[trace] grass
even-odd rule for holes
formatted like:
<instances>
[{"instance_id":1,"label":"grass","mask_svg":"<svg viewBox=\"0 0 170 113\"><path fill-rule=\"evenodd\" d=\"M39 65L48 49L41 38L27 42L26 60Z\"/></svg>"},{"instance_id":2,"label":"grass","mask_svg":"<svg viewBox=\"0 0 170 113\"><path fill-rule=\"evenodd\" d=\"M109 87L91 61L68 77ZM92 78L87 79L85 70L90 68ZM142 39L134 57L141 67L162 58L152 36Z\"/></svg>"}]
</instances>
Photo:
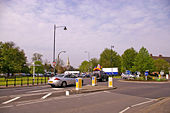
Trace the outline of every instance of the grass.
<instances>
[{"instance_id":1,"label":"grass","mask_svg":"<svg viewBox=\"0 0 170 113\"><path fill-rule=\"evenodd\" d=\"M33 83L33 77L16 77L16 85L21 85L22 82L22 85L31 84ZM14 85L15 83L15 78L11 78L5 79L5 77L0 77L0 86L6 86L7 84L5 83L8 83L8 85ZM35 77L34 84L37 84L37 81L40 85L42 81L42 83L45 83L45 78L47 83L48 79L48 77Z\"/></svg>"},{"instance_id":2,"label":"grass","mask_svg":"<svg viewBox=\"0 0 170 113\"><path fill-rule=\"evenodd\" d=\"M146 78L142 77L131 79L126 79L128 82L128 80L130 81L147 81L145 82L149 81L151 81L155 82L153 81L162 82L168 81L168 80L164 78L158 79L160 78L156 77L149 76L147 80L144 79Z\"/></svg>"}]
</instances>

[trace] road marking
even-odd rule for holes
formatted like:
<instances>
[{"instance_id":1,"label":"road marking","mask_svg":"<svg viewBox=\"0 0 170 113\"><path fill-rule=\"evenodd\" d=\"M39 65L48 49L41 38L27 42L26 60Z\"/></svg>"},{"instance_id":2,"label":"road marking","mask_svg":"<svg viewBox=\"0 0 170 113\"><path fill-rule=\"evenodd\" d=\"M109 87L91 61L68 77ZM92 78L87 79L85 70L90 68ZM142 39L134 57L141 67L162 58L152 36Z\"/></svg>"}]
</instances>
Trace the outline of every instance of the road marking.
<instances>
[{"instance_id":1,"label":"road marking","mask_svg":"<svg viewBox=\"0 0 170 113\"><path fill-rule=\"evenodd\" d=\"M51 88L54 90L60 90L65 88Z\"/></svg>"},{"instance_id":2,"label":"road marking","mask_svg":"<svg viewBox=\"0 0 170 113\"><path fill-rule=\"evenodd\" d=\"M49 93L47 94L40 99L44 99L51 95L53 93Z\"/></svg>"},{"instance_id":3,"label":"road marking","mask_svg":"<svg viewBox=\"0 0 170 113\"><path fill-rule=\"evenodd\" d=\"M106 91L102 91L106 93L110 93L112 92Z\"/></svg>"},{"instance_id":4,"label":"road marking","mask_svg":"<svg viewBox=\"0 0 170 113\"><path fill-rule=\"evenodd\" d=\"M16 100L20 98L21 97L16 97L12 99L2 103L2 104L6 104Z\"/></svg>"},{"instance_id":5,"label":"road marking","mask_svg":"<svg viewBox=\"0 0 170 113\"><path fill-rule=\"evenodd\" d=\"M123 113L129 109L131 108L129 107L127 107L127 108L119 112L119 113Z\"/></svg>"},{"instance_id":6,"label":"road marking","mask_svg":"<svg viewBox=\"0 0 170 113\"><path fill-rule=\"evenodd\" d=\"M129 107L128 107L118 113L123 113L129 109L134 107L142 105L148 103L152 102L157 100L158 99L154 99L147 101L136 104L132 105Z\"/></svg>"},{"instance_id":7,"label":"road marking","mask_svg":"<svg viewBox=\"0 0 170 113\"><path fill-rule=\"evenodd\" d=\"M156 100L151 100L149 101L143 102L130 106L133 107L138 106L144 104L154 101Z\"/></svg>"}]
</instances>

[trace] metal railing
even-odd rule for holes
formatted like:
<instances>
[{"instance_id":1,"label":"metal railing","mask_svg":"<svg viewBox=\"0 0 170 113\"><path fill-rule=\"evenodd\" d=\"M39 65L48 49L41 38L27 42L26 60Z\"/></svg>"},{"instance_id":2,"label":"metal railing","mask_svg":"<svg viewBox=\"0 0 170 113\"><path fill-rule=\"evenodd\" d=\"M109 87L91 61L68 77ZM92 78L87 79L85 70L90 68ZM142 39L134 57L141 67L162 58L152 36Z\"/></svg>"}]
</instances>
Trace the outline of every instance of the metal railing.
<instances>
[{"instance_id":1,"label":"metal railing","mask_svg":"<svg viewBox=\"0 0 170 113\"><path fill-rule=\"evenodd\" d=\"M21 86L30 86L39 85L43 85L47 84L48 80L48 76L45 75L41 76L36 76L33 80L33 77L31 76L26 76L18 75L16 76L0 76L0 88L3 87L14 87L18 86L16 87Z\"/></svg>"}]
</instances>

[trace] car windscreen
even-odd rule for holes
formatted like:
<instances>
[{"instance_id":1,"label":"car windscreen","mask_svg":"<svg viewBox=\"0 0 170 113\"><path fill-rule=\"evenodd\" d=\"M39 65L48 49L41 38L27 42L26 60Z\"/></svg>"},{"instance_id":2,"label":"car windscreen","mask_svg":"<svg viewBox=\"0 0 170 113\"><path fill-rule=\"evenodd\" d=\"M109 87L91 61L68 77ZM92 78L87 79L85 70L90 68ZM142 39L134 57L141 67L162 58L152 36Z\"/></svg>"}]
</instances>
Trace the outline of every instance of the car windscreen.
<instances>
[{"instance_id":1,"label":"car windscreen","mask_svg":"<svg viewBox=\"0 0 170 113\"><path fill-rule=\"evenodd\" d=\"M55 77L63 77L65 75L63 74L57 74L59 75L55 75Z\"/></svg>"}]
</instances>

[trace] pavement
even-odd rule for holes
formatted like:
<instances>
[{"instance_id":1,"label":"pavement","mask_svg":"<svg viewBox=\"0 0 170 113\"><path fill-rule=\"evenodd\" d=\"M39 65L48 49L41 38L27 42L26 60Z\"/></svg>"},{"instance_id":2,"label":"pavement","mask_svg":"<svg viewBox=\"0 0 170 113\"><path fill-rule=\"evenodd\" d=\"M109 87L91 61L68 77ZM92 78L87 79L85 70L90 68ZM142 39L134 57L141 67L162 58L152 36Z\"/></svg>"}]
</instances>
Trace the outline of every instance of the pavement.
<instances>
[{"instance_id":1,"label":"pavement","mask_svg":"<svg viewBox=\"0 0 170 113\"><path fill-rule=\"evenodd\" d=\"M139 110L138 113L170 113L170 97L165 97L167 98L162 98L157 102L153 104L147 106Z\"/></svg>"}]
</instances>

